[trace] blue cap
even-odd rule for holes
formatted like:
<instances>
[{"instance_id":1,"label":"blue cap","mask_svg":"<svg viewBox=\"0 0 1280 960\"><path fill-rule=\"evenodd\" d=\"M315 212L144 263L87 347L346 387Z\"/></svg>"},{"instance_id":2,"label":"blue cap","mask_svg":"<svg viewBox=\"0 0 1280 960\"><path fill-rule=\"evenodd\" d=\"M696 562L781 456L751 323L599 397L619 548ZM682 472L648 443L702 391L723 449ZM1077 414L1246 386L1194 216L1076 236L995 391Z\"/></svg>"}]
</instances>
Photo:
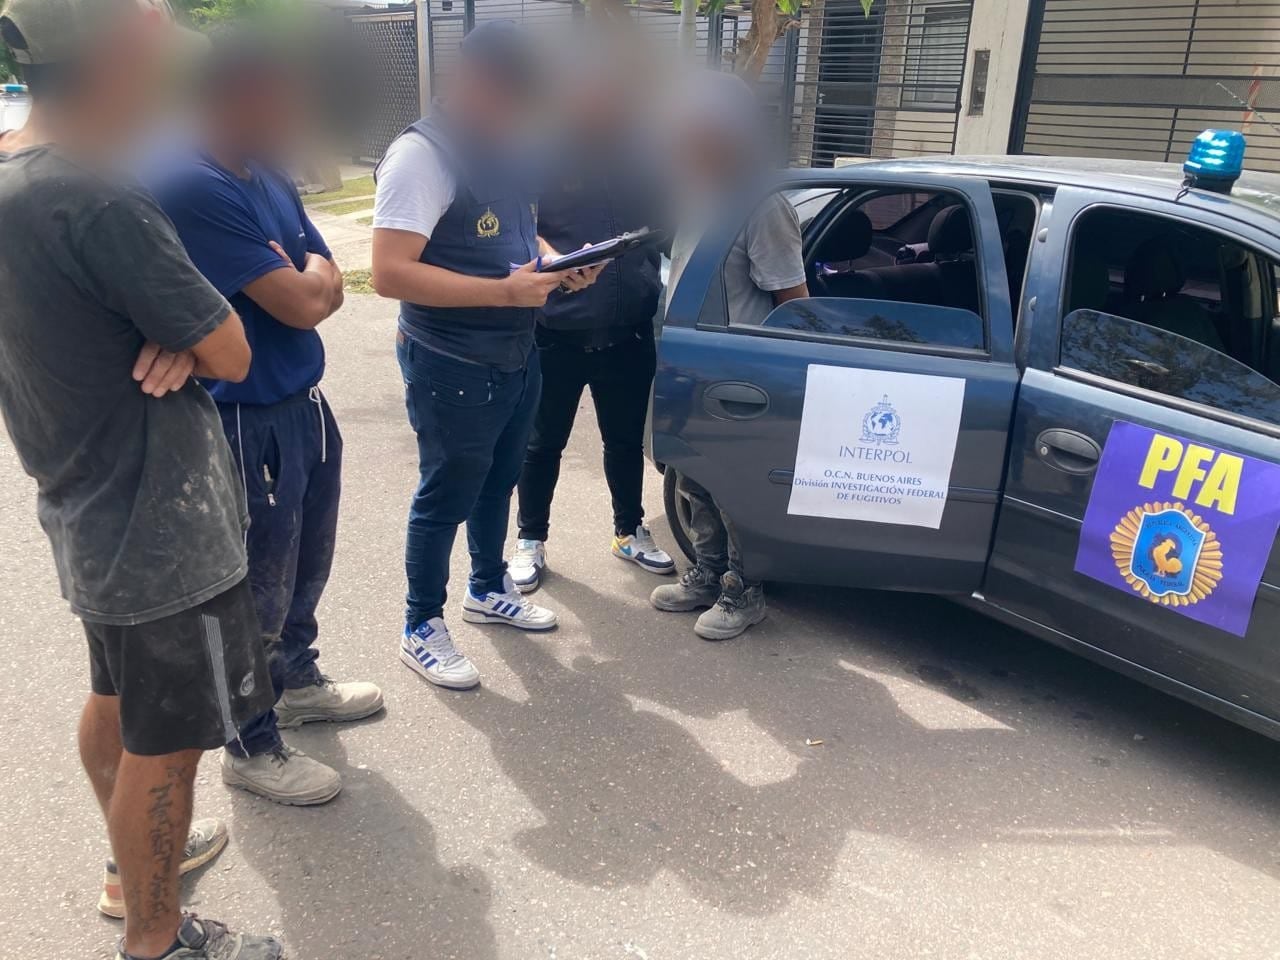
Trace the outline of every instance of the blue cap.
<instances>
[{"instance_id":1,"label":"blue cap","mask_svg":"<svg viewBox=\"0 0 1280 960\"><path fill-rule=\"evenodd\" d=\"M490 73L514 92L524 94L533 93L540 87L543 73L539 57L531 37L519 23L510 19L483 21L463 37L459 49L462 60L479 67Z\"/></svg>"},{"instance_id":2,"label":"blue cap","mask_svg":"<svg viewBox=\"0 0 1280 960\"><path fill-rule=\"evenodd\" d=\"M1228 185L1238 179L1242 172L1246 147L1246 137L1237 131L1208 129L1203 132L1193 141L1183 168L1184 173L1201 185Z\"/></svg>"}]
</instances>

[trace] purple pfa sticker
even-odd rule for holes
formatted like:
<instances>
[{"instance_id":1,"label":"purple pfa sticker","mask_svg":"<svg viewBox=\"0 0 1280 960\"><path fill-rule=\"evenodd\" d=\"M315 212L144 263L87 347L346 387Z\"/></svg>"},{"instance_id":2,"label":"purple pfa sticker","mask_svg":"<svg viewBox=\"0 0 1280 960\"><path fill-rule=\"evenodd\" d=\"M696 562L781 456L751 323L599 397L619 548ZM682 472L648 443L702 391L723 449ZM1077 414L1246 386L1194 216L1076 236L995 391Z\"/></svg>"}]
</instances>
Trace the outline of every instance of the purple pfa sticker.
<instances>
[{"instance_id":1,"label":"purple pfa sticker","mask_svg":"<svg viewBox=\"0 0 1280 960\"><path fill-rule=\"evenodd\" d=\"M1107 439L1086 511L1074 570L1144 600L1235 635L1246 635L1254 600L1280 525L1280 465L1248 457L1126 422L1115 422Z\"/></svg>"}]
</instances>

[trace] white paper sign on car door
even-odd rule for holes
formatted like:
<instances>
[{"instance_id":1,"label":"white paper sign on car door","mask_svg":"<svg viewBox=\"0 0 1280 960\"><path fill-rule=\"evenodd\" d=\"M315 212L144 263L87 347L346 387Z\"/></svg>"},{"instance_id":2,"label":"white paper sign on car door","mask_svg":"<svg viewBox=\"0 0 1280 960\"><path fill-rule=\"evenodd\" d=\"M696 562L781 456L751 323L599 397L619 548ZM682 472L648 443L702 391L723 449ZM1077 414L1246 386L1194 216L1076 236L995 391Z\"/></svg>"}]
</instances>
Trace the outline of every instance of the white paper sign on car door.
<instances>
[{"instance_id":1,"label":"white paper sign on car door","mask_svg":"<svg viewBox=\"0 0 1280 960\"><path fill-rule=\"evenodd\" d=\"M789 509L791 514L939 528L945 506L963 406L965 381L959 378L815 365L808 366L805 397Z\"/></svg>"}]
</instances>

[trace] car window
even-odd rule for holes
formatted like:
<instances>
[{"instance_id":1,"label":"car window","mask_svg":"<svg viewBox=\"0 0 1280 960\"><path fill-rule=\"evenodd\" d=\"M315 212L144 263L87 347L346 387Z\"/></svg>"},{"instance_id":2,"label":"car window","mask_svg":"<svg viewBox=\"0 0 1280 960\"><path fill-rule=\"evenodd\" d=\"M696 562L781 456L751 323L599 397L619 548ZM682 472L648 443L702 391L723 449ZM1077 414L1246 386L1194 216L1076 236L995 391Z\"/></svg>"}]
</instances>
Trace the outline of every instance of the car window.
<instances>
[{"instance_id":1,"label":"car window","mask_svg":"<svg viewBox=\"0 0 1280 960\"><path fill-rule=\"evenodd\" d=\"M908 192L894 191L877 194L859 205L860 209L868 216L875 230L895 235L909 231L906 221L917 211L938 195L932 193L915 191Z\"/></svg>"},{"instance_id":2,"label":"car window","mask_svg":"<svg viewBox=\"0 0 1280 960\"><path fill-rule=\"evenodd\" d=\"M807 270L815 282L815 294L837 297L870 297L867 287L885 288L879 299L964 308L980 312L976 288L976 255L972 217L961 196L950 192L876 191L866 199L849 205L839 213L805 253ZM905 209L910 211L905 219L891 215Z\"/></svg>"},{"instance_id":3,"label":"car window","mask_svg":"<svg viewBox=\"0 0 1280 960\"><path fill-rule=\"evenodd\" d=\"M802 228L807 227L813 220L817 216L841 194L841 190L834 188L811 188L807 189L786 191L787 197L795 209Z\"/></svg>"},{"instance_id":4,"label":"car window","mask_svg":"<svg viewBox=\"0 0 1280 960\"><path fill-rule=\"evenodd\" d=\"M1097 207L1084 213L1074 226L1061 345L1061 366L1273 424L1280 424L1280 352L1277 347L1275 288L1276 266L1271 259L1212 231L1159 216Z\"/></svg>"},{"instance_id":5,"label":"car window","mask_svg":"<svg viewBox=\"0 0 1280 960\"><path fill-rule=\"evenodd\" d=\"M915 344L979 350L984 348L984 330L981 318L970 311L943 307L870 300L848 300L825 298L806 298L787 302L777 307L766 320L765 327L776 330L791 330L810 334L887 342L893 344Z\"/></svg>"},{"instance_id":6,"label":"car window","mask_svg":"<svg viewBox=\"0 0 1280 960\"><path fill-rule=\"evenodd\" d=\"M1274 424L1280 424L1280 385L1224 354L1178 334L1100 312L1083 309L1072 312L1063 321L1062 366L1083 370L1106 378Z\"/></svg>"},{"instance_id":7,"label":"car window","mask_svg":"<svg viewBox=\"0 0 1280 960\"><path fill-rule=\"evenodd\" d=\"M782 207L772 198L755 211L729 253L723 269L724 288L730 329L767 327L775 335L797 334L901 344L982 350L987 344L972 215L962 195L948 191L927 191L872 187L836 211L804 248L795 201L810 202L810 197L788 197L790 207ZM921 245L906 244L889 232L918 216L924 219Z\"/></svg>"}]
</instances>

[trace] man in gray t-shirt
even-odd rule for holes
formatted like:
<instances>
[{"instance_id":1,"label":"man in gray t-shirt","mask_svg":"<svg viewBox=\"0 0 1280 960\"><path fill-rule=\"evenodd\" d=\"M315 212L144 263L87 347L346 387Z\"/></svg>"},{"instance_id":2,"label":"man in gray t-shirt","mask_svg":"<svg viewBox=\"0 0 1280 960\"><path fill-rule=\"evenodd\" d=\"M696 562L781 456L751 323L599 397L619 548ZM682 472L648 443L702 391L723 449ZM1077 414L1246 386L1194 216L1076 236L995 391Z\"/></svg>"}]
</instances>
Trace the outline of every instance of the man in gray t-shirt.
<instances>
[{"instance_id":1,"label":"man in gray t-shirt","mask_svg":"<svg viewBox=\"0 0 1280 960\"><path fill-rule=\"evenodd\" d=\"M800 223L795 209L782 193L774 193L751 216L746 227L732 246L723 271L728 319L731 325L760 325L780 302L808 294L802 251ZM699 238L699 231L689 230L677 235L673 245L669 289L674 289Z\"/></svg>"},{"instance_id":2,"label":"man in gray t-shirt","mask_svg":"<svg viewBox=\"0 0 1280 960\"><path fill-rule=\"evenodd\" d=\"M758 110L750 89L738 78L722 74L707 74L694 86L678 132L680 158L691 197L684 209L701 208L702 213L683 226L673 245L669 290L674 290L702 234L701 226L718 215L727 215L740 186L759 170L764 158ZM651 603L659 610L677 612L709 607L695 623L695 633L707 640L730 640L764 618L766 609L762 584L745 576L731 518L720 510L710 492L688 476L679 475L676 488L690 505L690 536L697 561L676 583L660 586L651 593ZM786 301L809 296L804 268L801 231L797 214L783 193L774 193L753 213L729 252L722 272L729 325L761 325L776 306Z\"/></svg>"},{"instance_id":3,"label":"man in gray t-shirt","mask_svg":"<svg viewBox=\"0 0 1280 960\"><path fill-rule=\"evenodd\" d=\"M177 32L159 4L118 0L9 0L0 13L0 35L20 65L34 101L26 127L0 135L0 220L8 241L0 245L0 413L24 468L37 482L39 519L50 540L63 592L83 622L89 649L91 692L80 722L80 753L108 826L114 856L99 906L104 913L127 920L118 958L153 958L279 960L280 946L269 938L237 938L219 924L181 915L177 876L215 855L226 842L226 828L213 820L191 826L193 784L200 754L235 737L240 725L270 708L274 698L245 571L242 491L214 404L191 374L239 381L248 371L250 353L239 318L190 262L169 220L144 193L116 182L110 173L142 127L171 64Z\"/></svg>"}]
</instances>

